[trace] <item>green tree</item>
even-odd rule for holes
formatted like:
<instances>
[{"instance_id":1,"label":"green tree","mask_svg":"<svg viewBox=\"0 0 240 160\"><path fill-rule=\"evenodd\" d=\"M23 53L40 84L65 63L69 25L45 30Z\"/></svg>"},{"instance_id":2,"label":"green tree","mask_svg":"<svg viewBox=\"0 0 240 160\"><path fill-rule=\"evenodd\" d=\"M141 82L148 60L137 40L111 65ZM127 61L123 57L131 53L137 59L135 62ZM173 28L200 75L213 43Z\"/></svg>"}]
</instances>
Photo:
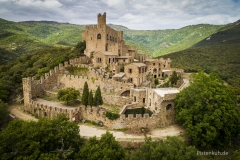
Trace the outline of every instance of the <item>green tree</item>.
<instances>
[{"instance_id":1,"label":"green tree","mask_svg":"<svg viewBox=\"0 0 240 160\"><path fill-rule=\"evenodd\" d=\"M88 104L88 97L89 93L88 84L86 81L84 84L84 87L82 95L82 99L81 100L83 105L87 106Z\"/></svg>"},{"instance_id":2,"label":"green tree","mask_svg":"<svg viewBox=\"0 0 240 160\"><path fill-rule=\"evenodd\" d=\"M177 82L179 79L179 78L176 71L173 71L173 72L169 80L170 80L172 86L177 83Z\"/></svg>"},{"instance_id":3,"label":"green tree","mask_svg":"<svg viewBox=\"0 0 240 160\"><path fill-rule=\"evenodd\" d=\"M95 94L94 99L94 105L96 106L104 104L103 103L102 97L101 94L101 90L99 86L98 87Z\"/></svg>"},{"instance_id":4,"label":"green tree","mask_svg":"<svg viewBox=\"0 0 240 160\"><path fill-rule=\"evenodd\" d=\"M79 152L75 155L75 159L84 159L89 160L87 159L96 160L104 159L115 160L120 160L125 159L125 151L115 139L112 134L107 131L106 133L102 135L100 140L99 141L94 137L90 138L88 142L82 147L81 147Z\"/></svg>"},{"instance_id":5,"label":"green tree","mask_svg":"<svg viewBox=\"0 0 240 160\"><path fill-rule=\"evenodd\" d=\"M0 155L1 159L54 159L73 159L74 152L77 152L78 148L83 144L83 139L80 138L79 133L79 126L73 122L69 122L69 119L64 115L60 115L52 120L42 118L37 122L33 121L29 121L15 120L9 123L7 128L0 132Z\"/></svg>"},{"instance_id":6,"label":"green tree","mask_svg":"<svg viewBox=\"0 0 240 160\"><path fill-rule=\"evenodd\" d=\"M88 98L88 106L89 104L92 108L93 102L93 98L92 89L89 93Z\"/></svg>"},{"instance_id":7,"label":"green tree","mask_svg":"<svg viewBox=\"0 0 240 160\"><path fill-rule=\"evenodd\" d=\"M86 48L86 42L84 41L82 42L78 42L77 45L76 44L74 51L75 49L75 53L76 52L80 55L84 55L84 51Z\"/></svg>"},{"instance_id":8,"label":"green tree","mask_svg":"<svg viewBox=\"0 0 240 160\"><path fill-rule=\"evenodd\" d=\"M6 126L10 119L8 108L7 104L5 104L0 98L0 130Z\"/></svg>"},{"instance_id":9,"label":"green tree","mask_svg":"<svg viewBox=\"0 0 240 160\"><path fill-rule=\"evenodd\" d=\"M177 137L167 137L167 139L165 140L152 141L151 138L147 137L145 140L145 142L140 148L131 154L129 159L134 160L151 160L149 159L156 160L164 159L177 160L196 160L201 158L195 153L197 153L197 149L193 146L186 146L182 140Z\"/></svg>"},{"instance_id":10,"label":"green tree","mask_svg":"<svg viewBox=\"0 0 240 160\"><path fill-rule=\"evenodd\" d=\"M154 84L157 85L159 84L159 82L158 78L155 78L154 80Z\"/></svg>"},{"instance_id":11,"label":"green tree","mask_svg":"<svg viewBox=\"0 0 240 160\"><path fill-rule=\"evenodd\" d=\"M68 105L69 102L74 102L76 101L78 96L79 96L80 92L77 90L73 88L67 88L65 89L59 90L57 95L57 99L61 101L65 101Z\"/></svg>"},{"instance_id":12,"label":"green tree","mask_svg":"<svg viewBox=\"0 0 240 160\"><path fill-rule=\"evenodd\" d=\"M193 81L190 86L180 92L177 96L175 100L176 104L175 108L176 110L176 120L186 128L186 132L188 136L192 139L193 144L197 146L222 146L229 143L231 139L237 136L240 132L239 123L240 123L239 112L236 108L237 99L232 90L227 86L224 83L216 74L205 75L203 71L200 71L197 75L193 76Z\"/></svg>"}]
</instances>

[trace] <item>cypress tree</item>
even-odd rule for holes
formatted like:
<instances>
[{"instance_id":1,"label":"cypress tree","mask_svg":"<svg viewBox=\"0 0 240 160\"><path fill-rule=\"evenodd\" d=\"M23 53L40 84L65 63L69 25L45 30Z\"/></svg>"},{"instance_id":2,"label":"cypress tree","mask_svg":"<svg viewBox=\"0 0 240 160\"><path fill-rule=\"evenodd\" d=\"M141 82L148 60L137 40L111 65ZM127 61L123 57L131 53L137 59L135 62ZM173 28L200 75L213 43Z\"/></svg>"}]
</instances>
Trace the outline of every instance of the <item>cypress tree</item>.
<instances>
[{"instance_id":1,"label":"cypress tree","mask_svg":"<svg viewBox=\"0 0 240 160\"><path fill-rule=\"evenodd\" d=\"M89 93L88 98L88 106L89 104L92 108L93 102L93 98L92 89Z\"/></svg>"},{"instance_id":2,"label":"cypress tree","mask_svg":"<svg viewBox=\"0 0 240 160\"><path fill-rule=\"evenodd\" d=\"M88 99L89 91L87 81L86 83L85 81L84 86L81 102L82 100L82 104L86 106L88 105Z\"/></svg>"},{"instance_id":3,"label":"cypress tree","mask_svg":"<svg viewBox=\"0 0 240 160\"><path fill-rule=\"evenodd\" d=\"M103 100L102 99L100 87L98 85L98 87L95 94L94 99L94 104L95 106L102 105L103 104Z\"/></svg>"}]
</instances>

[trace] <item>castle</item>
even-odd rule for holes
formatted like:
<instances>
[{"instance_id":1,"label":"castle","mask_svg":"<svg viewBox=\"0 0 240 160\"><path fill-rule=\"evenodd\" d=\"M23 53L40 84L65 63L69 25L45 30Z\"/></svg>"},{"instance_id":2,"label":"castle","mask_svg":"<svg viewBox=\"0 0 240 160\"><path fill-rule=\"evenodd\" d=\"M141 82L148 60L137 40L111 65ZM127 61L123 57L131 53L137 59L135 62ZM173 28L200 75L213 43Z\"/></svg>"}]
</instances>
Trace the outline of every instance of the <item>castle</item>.
<instances>
[{"instance_id":1,"label":"castle","mask_svg":"<svg viewBox=\"0 0 240 160\"><path fill-rule=\"evenodd\" d=\"M106 24L106 13L97 15L98 21L97 25L86 26L86 30L82 32L82 40L86 42L85 57L75 58L56 67L36 81L34 77L23 78L24 110L40 117L45 117L52 118L58 114L63 113L67 115L70 120L78 120L85 119L102 123L107 127L115 129L126 128L137 129L143 127L151 128L164 127L171 125L175 123L174 99L179 91L188 86L188 80L182 77L178 82L180 88L152 88L149 78L156 79L160 79L166 76L170 77L174 70L180 75L183 75L183 70L170 67L171 59L150 59L142 54L138 54L135 46L130 46L126 45L123 39L123 32L114 30ZM82 106L74 107L68 107L55 103L49 103L38 98L44 95L51 96L57 96L52 90L62 88L73 87L81 92L85 82L88 82L89 89L94 90L100 85L102 93L103 101L109 103L107 104L122 106L118 119L114 120L109 120L106 116L106 110L103 106L90 108ZM75 76L68 73L66 69L69 66L84 67L88 69L88 76ZM150 116L149 114L129 115L126 117L124 113L127 109L139 108L143 106L154 113Z\"/></svg>"}]
</instances>

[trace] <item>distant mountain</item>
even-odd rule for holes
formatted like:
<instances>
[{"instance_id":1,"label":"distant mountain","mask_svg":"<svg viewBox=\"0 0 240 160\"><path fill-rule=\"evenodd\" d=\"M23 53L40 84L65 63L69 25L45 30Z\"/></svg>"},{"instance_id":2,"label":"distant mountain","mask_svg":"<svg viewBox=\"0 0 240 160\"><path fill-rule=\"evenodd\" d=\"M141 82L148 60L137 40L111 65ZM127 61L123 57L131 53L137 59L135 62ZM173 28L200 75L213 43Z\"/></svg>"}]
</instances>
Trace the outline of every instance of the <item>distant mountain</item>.
<instances>
[{"instance_id":1,"label":"distant mountain","mask_svg":"<svg viewBox=\"0 0 240 160\"><path fill-rule=\"evenodd\" d=\"M240 35L240 21L230 24L226 25L226 26L216 33L211 35L199 42L195 44L190 48L177 52L175 52L161 57L167 58L168 57L172 59L172 66L182 68L188 71L196 71L199 69L203 69L207 72L217 72L221 77L223 79L231 85L235 87L240 95Z\"/></svg>"},{"instance_id":2,"label":"distant mountain","mask_svg":"<svg viewBox=\"0 0 240 160\"><path fill-rule=\"evenodd\" d=\"M77 25L66 23L60 23L52 21L40 21L12 22L0 19L0 41L1 39L0 47L19 56L32 53L38 50L61 45L64 46L73 46L77 44L77 42L81 41L81 32L85 29L85 25ZM159 55L163 55L168 53L185 49L216 32L224 26L202 24L198 25L184 27L180 29L156 30L132 30L120 25L108 24L111 27L117 30L122 30L124 33L124 38L127 44L137 46L139 53L145 53L151 57L155 57Z\"/></svg>"},{"instance_id":3,"label":"distant mountain","mask_svg":"<svg viewBox=\"0 0 240 160\"><path fill-rule=\"evenodd\" d=\"M81 33L85 26L78 25L74 25L66 23L61 23L50 21L37 21L17 22L19 23L7 21L3 19L0 19L0 48L4 49L4 51L8 51L9 55L13 58L7 58L6 54L2 58L3 53L4 52L0 53L0 59L4 58L4 62L12 59L15 59L25 54L30 54L42 49L50 48L60 46L73 46L77 44L77 42L81 41Z\"/></svg>"}]
</instances>

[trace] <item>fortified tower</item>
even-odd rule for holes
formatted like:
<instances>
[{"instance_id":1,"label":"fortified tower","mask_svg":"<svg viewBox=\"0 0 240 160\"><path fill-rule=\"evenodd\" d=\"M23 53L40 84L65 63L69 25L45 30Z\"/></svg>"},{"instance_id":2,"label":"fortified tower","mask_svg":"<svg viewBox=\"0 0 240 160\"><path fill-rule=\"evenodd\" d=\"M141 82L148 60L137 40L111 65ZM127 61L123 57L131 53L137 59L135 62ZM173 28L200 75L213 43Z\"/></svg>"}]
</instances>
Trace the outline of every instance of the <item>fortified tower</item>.
<instances>
[{"instance_id":1,"label":"fortified tower","mask_svg":"<svg viewBox=\"0 0 240 160\"><path fill-rule=\"evenodd\" d=\"M86 31L85 29L82 33L82 40L87 42L86 43L86 49L84 53L89 57L96 52L101 51L105 51L114 53L120 55L118 56L123 56L128 52L128 48L125 44L123 40L123 31L117 31L110 27L106 24L106 15L105 11L102 15L100 12L97 16L97 25L90 25L86 26Z\"/></svg>"},{"instance_id":2,"label":"fortified tower","mask_svg":"<svg viewBox=\"0 0 240 160\"><path fill-rule=\"evenodd\" d=\"M101 28L105 26L106 26L106 13L104 12L101 16L100 12L97 16L98 22L98 24L97 24L99 28Z\"/></svg>"}]
</instances>

